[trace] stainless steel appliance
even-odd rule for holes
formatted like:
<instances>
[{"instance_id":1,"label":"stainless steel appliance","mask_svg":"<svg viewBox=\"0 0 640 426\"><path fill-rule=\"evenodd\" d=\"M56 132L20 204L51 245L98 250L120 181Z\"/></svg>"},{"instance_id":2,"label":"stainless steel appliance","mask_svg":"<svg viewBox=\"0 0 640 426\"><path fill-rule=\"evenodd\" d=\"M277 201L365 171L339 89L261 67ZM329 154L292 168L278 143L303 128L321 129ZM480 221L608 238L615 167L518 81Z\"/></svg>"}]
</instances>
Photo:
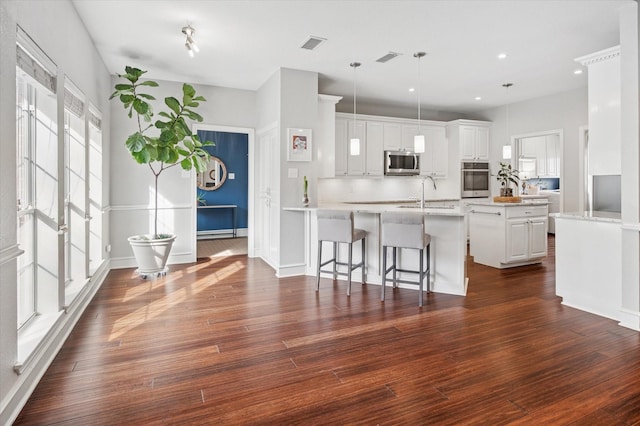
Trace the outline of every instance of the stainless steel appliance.
<instances>
[{"instance_id":1,"label":"stainless steel appliance","mask_svg":"<svg viewBox=\"0 0 640 426\"><path fill-rule=\"evenodd\" d=\"M384 163L385 167L384 174L388 176L399 176L420 175L420 155L409 151L384 151Z\"/></svg>"},{"instance_id":2,"label":"stainless steel appliance","mask_svg":"<svg viewBox=\"0 0 640 426\"><path fill-rule=\"evenodd\" d=\"M461 162L461 198L481 198L490 196L490 171L488 162Z\"/></svg>"}]
</instances>

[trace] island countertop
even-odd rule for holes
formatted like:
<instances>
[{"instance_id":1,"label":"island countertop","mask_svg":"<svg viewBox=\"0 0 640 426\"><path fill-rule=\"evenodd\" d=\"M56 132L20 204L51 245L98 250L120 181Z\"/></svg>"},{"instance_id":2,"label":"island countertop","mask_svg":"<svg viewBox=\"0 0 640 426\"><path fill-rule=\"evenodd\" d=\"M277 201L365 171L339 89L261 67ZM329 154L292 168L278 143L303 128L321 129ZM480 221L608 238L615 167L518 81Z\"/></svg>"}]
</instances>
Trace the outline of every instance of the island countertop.
<instances>
[{"instance_id":1,"label":"island countertop","mask_svg":"<svg viewBox=\"0 0 640 426\"><path fill-rule=\"evenodd\" d=\"M463 207L451 205L439 206L430 206L423 208L416 204L380 204L344 203L332 203L319 205L301 206L283 207L283 210L294 211L315 211L319 209L332 209L350 211L357 213L367 213L378 214L391 211L399 211L421 213L426 215L463 217L466 213Z\"/></svg>"}]
</instances>

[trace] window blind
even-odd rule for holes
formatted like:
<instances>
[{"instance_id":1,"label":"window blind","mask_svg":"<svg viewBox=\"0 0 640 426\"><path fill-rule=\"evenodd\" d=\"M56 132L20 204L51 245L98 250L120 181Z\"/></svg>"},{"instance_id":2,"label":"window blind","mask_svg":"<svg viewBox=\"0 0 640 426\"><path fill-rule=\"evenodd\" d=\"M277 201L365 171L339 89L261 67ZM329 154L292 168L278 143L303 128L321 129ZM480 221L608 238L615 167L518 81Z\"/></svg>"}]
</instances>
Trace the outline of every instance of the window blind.
<instances>
[{"instance_id":1,"label":"window blind","mask_svg":"<svg viewBox=\"0 0 640 426\"><path fill-rule=\"evenodd\" d=\"M16 61L17 67L33 78L53 93L56 94L56 68L55 64L25 32L18 25L17 30Z\"/></svg>"}]
</instances>

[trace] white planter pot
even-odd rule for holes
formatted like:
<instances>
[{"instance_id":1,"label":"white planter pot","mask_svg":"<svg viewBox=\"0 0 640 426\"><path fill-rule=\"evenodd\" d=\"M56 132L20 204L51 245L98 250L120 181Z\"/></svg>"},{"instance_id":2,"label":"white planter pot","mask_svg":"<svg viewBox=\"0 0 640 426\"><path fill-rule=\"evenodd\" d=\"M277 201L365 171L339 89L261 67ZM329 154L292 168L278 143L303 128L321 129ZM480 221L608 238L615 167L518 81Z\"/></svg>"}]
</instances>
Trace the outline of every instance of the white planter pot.
<instances>
[{"instance_id":1,"label":"white planter pot","mask_svg":"<svg viewBox=\"0 0 640 426\"><path fill-rule=\"evenodd\" d=\"M137 272L144 277L148 275L164 273L168 257L176 237L172 235L166 238L158 239L153 239L148 235L129 236L128 240L134 253L138 267Z\"/></svg>"}]
</instances>

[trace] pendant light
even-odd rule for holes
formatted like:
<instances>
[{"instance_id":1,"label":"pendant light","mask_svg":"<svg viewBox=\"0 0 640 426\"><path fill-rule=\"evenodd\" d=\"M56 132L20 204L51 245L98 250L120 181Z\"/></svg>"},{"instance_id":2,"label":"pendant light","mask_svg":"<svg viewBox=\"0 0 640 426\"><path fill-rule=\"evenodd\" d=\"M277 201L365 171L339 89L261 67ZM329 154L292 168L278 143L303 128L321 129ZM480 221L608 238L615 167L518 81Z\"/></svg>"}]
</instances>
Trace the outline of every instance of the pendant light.
<instances>
[{"instance_id":1,"label":"pendant light","mask_svg":"<svg viewBox=\"0 0 640 426\"><path fill-rule=\"evenodd\" d=\"M511 159L512 155L512 149L510 140L509 117L509 110L508 89L514 84L510 83L506 83L501 86L505 87L507 95L506 114L506 145L503 146L503 159Z\"/></svg>"},{"instance_id":2,"label":"pendant light","mask_svg":"<svg viewBox=\"0 0 640 426\"><path fill-rule=\"evenodd\" d=\"M424 52L418 52L412 55L418 59L418 85L417 83L418 90L418 100L417 104L418 114L418 134L414 136L414 153L425 153L425 137L422 133L420 127L421 126L420 121L421 121L420 116L421 109L420 86L421 83L420 78L420 59L427 54Z\"/></svg>"},{"instance_id":3,"label":"pendant light","mask_svg":"<svg viewBox=\"0 0 640 426\"><path fill-rule=\"evenodd\" d=\"M353 110L353 136L350 140L350 155L355 156L360 155L360 140L357 136L356 119L357 121L356 114L356 69L362 64L358 62L351 62L350 65L354 71L353 81L354 85L354 90L353 103L354 101Z\"/></svg>"}]
</instances>

